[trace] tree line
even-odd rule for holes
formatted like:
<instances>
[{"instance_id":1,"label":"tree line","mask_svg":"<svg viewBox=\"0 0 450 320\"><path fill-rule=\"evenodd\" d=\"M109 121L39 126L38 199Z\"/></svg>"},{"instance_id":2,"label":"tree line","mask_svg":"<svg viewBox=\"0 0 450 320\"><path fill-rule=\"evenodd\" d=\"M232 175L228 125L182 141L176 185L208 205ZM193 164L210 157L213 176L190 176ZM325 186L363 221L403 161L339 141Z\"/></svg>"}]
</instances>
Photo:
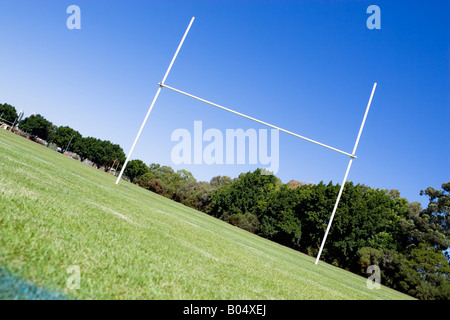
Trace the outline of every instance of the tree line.
<instances>
[{"instance_id":1,"label":"tree line","mask_svg":"<svg viewBox=\"0 0 450 320\"><path fill-rule=\"evenodd\" d=\"M428 207L422 208L419 202L408 202L407 198L402 198L398 190L375 189L364 185L347 182L321 258L325 261L339 267L367 277L367 270L370 265L380 266L382 284L422 300L450 300L450 271L448 250L449 245L450 209L450 182L441 184L442 189L427 188L419 193L428 198ZM224 176L216 176L208 182L198 182L189 171L183 170L174 171L171 167L154 164L147 165L141 160L131 160L124 173L135 183L144 188L196 209L253 233L315 257L318 253L340 186L331 183L305 184L295 181L283 184L280 179L260 169L242 174L234 179Z\"/></svg>"},{"instance_id":2,"label":"tree line","mask_svg":"<svg viewBox=\"0 0 450 320\"><path fill-rule=\"evenodd\" d=\"M39 114L33 114L19 122L18 127L20 130L29 134L33 137L38 137L61 148L64 151L74 152L79 156L81 161L88 159L99 168L103 167L107 171L114 167L120 169L125 160L125 154L120 146L109 141L91 137L84 137L77 131L67 126L57 126ZM0 105L0 115L4 115L1 117L12 124L17 119L18 115L15 107L5 103Z\"/></svg>"},{"instance_id":3,"label":"tree line","mask_svg":"<svg viewBox=\"0 0 450 320\"><path fill-rule=\"evenodd\" d=\"M368 265L380 266L382 284L420 299L450 299L450 271L448 250L449 245L450 209L450 182L443 183L440 190L429 187L419 193L429 199L426 209L417 202L411 202L401 197L398 190L375 189L364 185L347 182L321 258L326 262L366 277ZM136 159L129 162L123 174L132 182L146 189L203 212L260 236L313 256L317 254L340 187L331 183L306 184L293 180L285 184L277 177L261 169L244 173L233 179L226 176L214 176L209 182L197 181L191 172L184 170L175 171L171 167L153 163L147 166L142 160ZM19 123L20 129L78 154L82 159L88 159L106 169L117 163L123 163L125 156L120 146L91 137L84 138L80 133L68 127L57 127L40 115L32 115ZM18 117L13 106L0 104L0 112L6 120L12 122Z\"/></svg>"}]
</instances>

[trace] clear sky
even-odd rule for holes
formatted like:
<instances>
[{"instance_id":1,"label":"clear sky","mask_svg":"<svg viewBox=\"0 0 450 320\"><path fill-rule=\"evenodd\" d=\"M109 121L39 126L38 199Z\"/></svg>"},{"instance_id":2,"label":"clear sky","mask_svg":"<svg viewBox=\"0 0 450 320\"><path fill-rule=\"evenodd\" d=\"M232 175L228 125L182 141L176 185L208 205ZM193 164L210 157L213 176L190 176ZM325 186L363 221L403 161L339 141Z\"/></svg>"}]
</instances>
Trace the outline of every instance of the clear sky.
<instances>
[{"instance_id":1,"label":"clear sky","mask_svg":"<svg viewBox=\"0 0 450 320\"><path fill-rule=\"evenodd\" d=\"M352 150L374 81L378 85L348 180L376 188L397 189L410 201L427 202L418 193L429 186L439 188L442 183L450 180L449 161L449 1L217 1L124 1L0 0L0 103L8 103L25 112L25 117L37 111L58 126L67 125L77 130L84 136L92 136L119 144L128 152L162 78L192 16L196 19L167 80L166 84L348 152ZM153 162L191 171L198 180L208 180L217 175L236 177L239 173L256 169L259 165L209 165L205 164L175 165L171 158L171 151L177 143L171 140L171 134L181 127L194 134L194 120L202 121L203 129L216 128L225 134L226 129L266 129L263 126L168 90L163 89L132 156L149 164ZM276 175L286 182L290 180L341 183L348 161L348 157L280 132L279 141L279 169ZM68 5L79 5L81 12L81 30L69 30L66 25ZM366 12L368 5L379 5L382 29L367 29L366 22L370 15Z\"/></svg>"}]
</instances>

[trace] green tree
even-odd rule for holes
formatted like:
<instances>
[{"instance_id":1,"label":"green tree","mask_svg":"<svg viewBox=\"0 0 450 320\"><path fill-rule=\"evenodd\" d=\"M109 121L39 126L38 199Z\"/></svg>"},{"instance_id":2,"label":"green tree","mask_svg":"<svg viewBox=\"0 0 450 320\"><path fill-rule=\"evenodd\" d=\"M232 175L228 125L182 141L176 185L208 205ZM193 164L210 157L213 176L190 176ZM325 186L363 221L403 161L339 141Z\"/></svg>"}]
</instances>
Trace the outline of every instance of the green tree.
<instances>
[{"instance_id":1,"label":"green tree","mask_svg":"<svg viewBox=\"0 0 450 320\"><path fill-rule=\"evenodd\" d=\"M411 251L411 256L408 262L410 268L414 269L417 272L419 281L413 289L409 293L421 299L426 300L444 299L446 300L450 298L449 292L450 270L449 263L440 250L422 243Z\"/></svg>"},{"instance_id":2,"label":"green tree","mask_svg":"<svg viewBox=\"0 0 450 320\"><path fill-rule=\"evenodd\" d=\"M166 188L163 184L161 180L156 178L149 172L147 172L139 178L137 182L139 186L146 189L161 195L165 195L166 193Z\"/></svg>"},{"instance_id":3,"label":"green tree","mask_svg":"<svg viewBox=\"0 0 450 320\"><path fill-rule=\"evenodd\" d=\"M0 121L3 119L9 122L12 124L17 119L18 115L15 107L12 106L6 103L4 104L0 104L0 116L2 119L0 119Z\"/></svg>"},{"instance_id":4,"label":"green tree","mask_svg":"<svg viewBox=\"0 0 450 320\"><path fill-rule=\"evenodd\" d=\"M179 169L181 170L177 170L177 174L181 179L184 182L196 182L196 180L192 173L184 169Z\"/></svg>"},{"instance_id":5,"label":"green tree","mask_svg":"<svg viewBox=\"0 0 450 320\"><path fill-rule=\"evenodd\" d=\"M230 177L226 176L215 176L210 180L210 184L214 187L219 187L227 185L231 185L233 182L233 181Z\"/></svg>"},{"instance_id":6,"label":"green tree","mask_svg":"<svg viewBox=\"0 0 450 320\"><path fill-rule=\"evenodd\" d=\"M75 152L80 156L81 160L82 161L86 161L84 160L88 159L94 163L95 153L97 153L99 148L100 142L97 138L91 137L82 137L82 138L76 141L74 145L73 150Z\"/></svg>"},{"instance_id":7,"label":"green tree","mask_svg":"<svg viewBox=\"0 0 450 320\"><path fill-rule=\"evenodd\" d=\"M402 254L396 251L387 249L377 249L369 247L360 248L357 253L359 268L359 270L353 270L354 272L359 273L364 276L368 276L366 272L370 265L376 265L380 268L381 274L381 283L396 290L402 291L408 293L411 287L411 279L415 277L415 281L417 277L414 271L408 269L406 257ZM409 273L409 275L407 271L413 271Z\"/></svg>"},{"instance_id":8,"label":"green tree","mask_svg":"<svg viewBox=\"0 0 450 320\"><path fill-rule=\"evenodd\" d=\"M137 159L128 162L128 164L124 171L125 176L126 176L133 182L137 182L138 179L143 175L150 171L149 167L141 160Z\"/></svg>"},{"instance_id":9,"label":"green tree","mask_svg":"<svg viewBox=\"0 0 450 320\"><path fill-rule=\"evenodd\" d=\"M39 114L35 115L32 115L26 118L19 123L19 129L30 134L31 135L36 136L44 140L47 140L49 136L52 132L52 128L53 124L49 121Z\"/></svg>"},{"instance_id":10,"label":"green tree","mask_svg":"<svg viewBox=\"0 0 450 320\"><path fill-rule=\"evenodd\" d=\"M56 130L49 135L49 142L55 143L58 146L65 151L73 151L77 143L83 136L77 131L67 126L56 127ZM66 150L67 146L69 148ZM69 144L70 141L70 146Z\"/></svg>"},{"instance_id":11,"label":"green tree","mask_svg":"<svg viewBox=\"0 0 450 320\"><path fill-rule=\"evenodd\" d=\"M397 239L402 236L397 232L399 216L406 214L407 208L407 199L392 197L383 190L377 190L348 182L345 187L322 255L323 259L338 266L349 269L357 264L357 253L360 248L365 247L379 248L397 250ZM290 232L284 234L288 237L295 236L291 240L300 250L314 256L317 254L332 212L340 186L321 182L319 184L298 186L293 189L286 185L276 194L266 200L267 204L260 217L261 226L275 226L284 220L284 228ZM272 227L272 232L277 231L276 227ZM301 241L297 240L301 234Z\"/></svg>"},{"instance_id":12,"label":"green tree","mask_svg":"<svg viewBox=\"0 0 450 320\"><path fill-rule=\"evenodd\" d=\"M179 201L184 204L197 210L205 212L208 205L213 192L217 189L208 182L201 182L187 181L181 185L176 192L176 196L175 200Z\"/></svg>"},{"instance_id":13,"label":"green tree","mask_svg":"<svg viewBox=\"0 0 450 320\"><path fill-rule=\"evenodd\" d=\"M195 178L189 171L182 169L175 172L171 167L167 166L162 166L159 164L152 163L149 167L149 172L141 176L141 180L138 184L145 187L151 179L158 179L161 187L157 190L164 190L163 195L167 197L175 200L180 201L177 197L177 191L181 186L183 184L187 182L196 182Z\"/></svg>"},{"instance_id":14,"label":"green tree","mask_svg":"<svg viewBox=\"0 0 450 320\"><path fill-rule=\"evenodd\" d=\"M378 264L382 272L382 282L391 287L423 300L440 299L446 300L450 299L450 269L448 260L443 251L448 248L448 203L449 183L444 183L441 190L437 190L431 187L421 191L421 195L429 196L428 208L422 209L419 203L415 202L408 204L406 212L398 214L399 218L397 225L390 233L392 237L391 241L394 245L395 250L386 249L381 246L374 248L363 248L358 251L359 265L362 269L369 264ZM375 247L377 242L367 244ZM396 201L400 200L396 197L392 197Z\"/></svg>"},{"instance_id":15,"label":"green tree","mask_svg":"<svg viewBox=\"0 0 450 320\"><path fill-rule=\"evenodd\" d=\"M449 182L442 184L442 190L436 189L429 187L425 190L421 190L420 195L426 195L429 199L428 207L420 211L420 206L417 204L411 204L407 215L400 221L400 225L403 236L403 241L404 245L409 251L420 246L423 243L434 246L437 250L446 250L450 244L449 240L450 214L450 193Z\"/></svg>"},{"instance_id":16,"label":"green tree","mask_svg":"<svg viewBox=\"0 0 450 320\"><path fill-rule=\"evenodd\" d=\"M117 144L112 143L108 140L97 140L96 144L97 142L96 151L92 159L89 159L96 163L98 167L104 167L104 171L109 171L112 167L117 165L117 162L121 163L125 161L126 156L122 148Z\"/></svg>"},{"instance_id":17,"label":"green tree","mask_svg":"<svg viewBox=\"0 0 450 320\"><path fill-rule=\"evenodd\" d=\"M273 189L278 188L279 183L279 179L273 175L262 174L261 169L258 169L253 172L243 173L231 184L226 184L218 188L213 194L211 198L211 202L208 207L207 212L214 216L238 226L246 225L250 227L249 231L256 232L255 226L260 224L255 220L258 202L264 199Z\"/></svg>"},{"instance_id":18,"label":"green tree","mask_svg":"<svg viewBox=\"0 0 450 320\"><path fill-rule=\"evenodd\" d=\"M302 226L301 222L296 215L296 208L298 204L298 194L287 185L283 185L280 189L275 188L263 199L258 202L258 206L256 211L259 222L258 234L264 237L285 245L298 249L300 246L300 242L302 234Z\"/></svg>"}]
</instances>

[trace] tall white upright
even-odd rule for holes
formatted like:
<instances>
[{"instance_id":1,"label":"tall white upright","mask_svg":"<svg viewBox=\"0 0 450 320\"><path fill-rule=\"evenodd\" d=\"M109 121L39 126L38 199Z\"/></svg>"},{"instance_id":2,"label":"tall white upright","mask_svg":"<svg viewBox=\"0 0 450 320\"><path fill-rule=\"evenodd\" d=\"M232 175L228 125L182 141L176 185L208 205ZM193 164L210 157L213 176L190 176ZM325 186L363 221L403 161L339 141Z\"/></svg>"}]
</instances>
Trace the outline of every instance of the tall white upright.
<instances>
[{"instance_id":1,"label":"tall white upright","mask_svg":"<svg viewBox=\"0 0 450 320\"><path fill-rule=\"evenodd\" d=\"M370 97L363 119L353 150L352 154L349 161L344 178L337 197L327 228L318 254L316 258L315 264L317 265L321 255L332 223L345 185L352 163L352 162L355 157L356 150L363 130L365 123L370 107L372 100L377 84L378 83L374 83L374 85Z\"/></svg>"},{"instance_id":2,"label":"tall white upright","mask_svg":"<svg viewBox=\"0 0 450 320\"><path fill-rule=\"evenodd\" d=\"M132 153L139 138L145 125L150 114L162 89L162 86L166 80L169 73L177 56L186 37L194 21L195 17L192 18L177 49L166 72L162 81L158 89L150 106L141 126L131 148L129 152L125 162L117 179L115 184L118 184L128 163Z\"/></svg>"}]
</instances>

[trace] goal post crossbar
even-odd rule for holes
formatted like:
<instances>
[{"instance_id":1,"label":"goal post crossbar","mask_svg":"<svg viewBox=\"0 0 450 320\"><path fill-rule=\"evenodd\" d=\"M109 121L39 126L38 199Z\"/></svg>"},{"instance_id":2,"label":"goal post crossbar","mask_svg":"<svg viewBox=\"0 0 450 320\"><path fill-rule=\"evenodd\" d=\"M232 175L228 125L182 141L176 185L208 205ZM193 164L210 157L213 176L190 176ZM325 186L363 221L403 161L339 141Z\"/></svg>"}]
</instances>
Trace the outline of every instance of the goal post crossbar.
<instances>
[{"instance_id":1,"label":"goal post crossbar","mask_svg":"<svg viewBox=\"0 0 450 320\"><path fill-rule=\"evenodd\" d=\"M323 143L313 140L292 132L279 127L260 120L220 105L198 97L167 85L159 82L159 86L169 89L200 101L213 106L219 108L237 115L248 119L267 126L273 128L291 135L302 139L321 146L351 157L356 158L355 154L351 154L333 147L327 145Z\"/></svg>"}]
</instances>

